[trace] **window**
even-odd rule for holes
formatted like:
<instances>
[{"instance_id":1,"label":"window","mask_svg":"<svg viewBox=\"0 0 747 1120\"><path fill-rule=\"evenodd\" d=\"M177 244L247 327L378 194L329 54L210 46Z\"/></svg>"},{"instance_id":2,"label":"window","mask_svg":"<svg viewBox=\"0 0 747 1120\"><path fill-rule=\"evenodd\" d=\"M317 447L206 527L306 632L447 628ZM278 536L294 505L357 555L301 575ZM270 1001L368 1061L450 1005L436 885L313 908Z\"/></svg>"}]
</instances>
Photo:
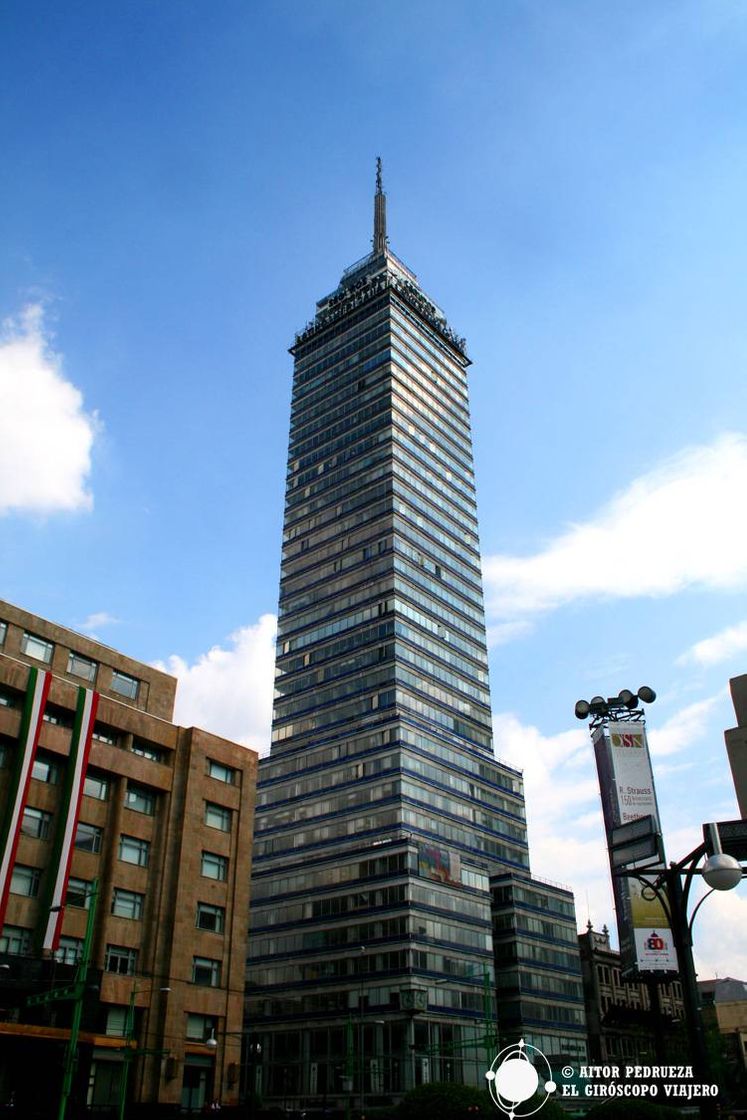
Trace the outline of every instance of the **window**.
<instances>
[{"instance_id":1,"label":"window","mask_svg":"<svg viewBox=\"0 0 747 1120\"><path fill-rule=\"evenodd\" d=\"M132 752L138 755L159 763L163 763L165 758L165 752L156 746L141 740L135 739L132 746Z\"/></svg>"},{"instance_id":2,"label":"window","mask_svg":"<svg viewBox=\"0 0 747 1120\"><path fill-rule=\"evenodd\" d=\"M65 709L51 703L47 703L43 715L44 722L69 729L73 728L73 719L71 713Z\"/></svg>"},{"instance_id":3,"label":"window","mask_svg":"<svg viewBox=\"0 0 747 1120\"><path fill-rule=\"evenodd\" d=\"M88 773L85 778L84 783L84 794L95 799L104 801L108 799L109 783L109 779L105 776L94 773Z\"/></svg>"},{"instance_id":4,"label":"window","mask_svg":"<svg viewBox=\"0 0 747 1120\"><path fill-rule=\"evenodd\" d=\"M233 768L209 759L208 762L208 775L213 778L222 782L232 785L236 784L236 779L237 771Z\"/></svg>"},{"instance_id":5,"label":"window","mask_svg":"<svg viewBox=\"0 0 747 1120\"><path fill-rule=\"evenodd\" d=\"M120 838L119 845L119 859L122 861L144 867L148 866L150 845L149 841L122 834Z\"/></svg>"},{"instance_id":6,"label":"window","mask_svg":"<svg viewBox=\"0 0 747 1120\"><path fill-rule=\"evenodd\" d=\"M65 901L67 906L88 909L90 905L90 898L91 882L84 879L69 877Z\"/></svg>"},{"instance_id":7,"label":"window","mask_svg":"<svg viewBox=\"0 0 747 1120\"><path fill-rule=\"evenodd\" d=\"M192 1040L205 1041L209 1038L214 1035L217 1029L217 1018L213 1016L193 1013L187 1013L186 1037Z\"/></svg>"},{"instance_id":8,"label":"window","mask_svg":"<svg viewBox=\"0 0 747 1120\"><path fill-rule=\"evenodd\" d=\"M201 876L220 881L226 881L228 874L228 861L227 857L207 851L203 851L201 863Z\"/></svg>"},{"instance_id":9,"label":"window","mask_svg":"<svg viewBox=\"0 0 747 1120\"><path fill-rule=\"evenodd\" d=\"M48 664L51 662L54 649L54 644L44 639L24 631L21 642L21 651L28 656Z\"/></svg>"},{"instance_id":10,"label":"window","mask_svg":"<svg viewBox=\"0 0 747 1120\"><path fill-rule=\"evenodd\" d=\"M210 827L226 832L231 831L231 810L225 807L206 801L205 804L205 823Z\"/></svg>"},{"instance_id":11,"label":"window","mask_svg":"<svg viewBox=\"0 0 747 1120\"><path fill-rule=\"evenodd\" d=\"M67 673L76 676L90 683L94 682L96 676L97 666L96 662L82 655L70 651L68 656Z\"/></svg>"},{"instance_id":12,"label":"window","mask_svg":"<svg viewBox=\"0 0 747 1120\"><path fill-rule=\"evenodd\" d=\"M196 924L197 928L211 931L217 933L223 933L225 926L225 908L201 902L198 902L197 907Z\"/></svg>"},{"instance_id":13,"label":"window","mask_svg":"<svg viewBox=\"0 0 747 1120\"><path fill-rule=\"evenodd\" d=\"M23 694L14 689L10 689L0 686L0 705L11 709L23 706Z\"/></svg>"},{"instance_id":14,"label":"window","mask_svg":"<svg viewBox=\"0 0 747 1120\"><path fill-rule=\"evenodd\" d=\"M221 961L213 959L194 956L193 959L192 982L198 985L216 987L220 986L221 966Z\"/></svg>"},{"instance_id":15,"label":"window","mask_svg":"<svg viewBox=\"0 0 747 1120\"><path fill-rule=\"evenodd\" d=\"M123 1006L109 1006L106 1011L107 1017L106 1016L105 1034L110 1037L124 1037L126 1028L127 1012L127 1007Z\"/></svg>"},{"instance_id":16,"label":"window","mask_svg":"<svg viewBox=\"0 0 747 1120\"><path fill-rule=\"evenodd\" d=\"M96 853L100 852L102 842L103 830L96 826L88 824L84 822L79 822L77 827L75 839L75 847L81 850Z\"/></svg>"},{"instance_id":17,"label":"window","mask_svg":"<svg viewBox=\"0 0 747 1120\"><path fill-rule=\"evenodd\" d=\"M7 623L3 621L0 621L0 645L4 645L7 634Z\"/></svg>"},{"instance_id":18,"label":"window","mask_svg":"<svg viewBox=\"0 0 747 1120\"><path fill-rule=\"evenodd\" d=\"M54 953L54 959L60 963L69 964L76 964L80 958L82 951L83 943L83 939L74 937L61 936L57 950Z\"/></svg>"},{"instance_id":19,"label":"window","mask_svg":"<svg viewBox=\"0 0 747 1120\"><path fill-rule=\"evenodd\" d=\"M125 806L129 809L149 815L155 814L156 798L155 793L143 787L130 782L127 789L125 797Z\"/></svg>"},{"instance_id":20,"label":"window","mask_svg":"<svg viewBox=\"0 0 747 1120\"><path fill-rule=\"evenodd\" d=\"M104 726L97 723L91 736L95 740L109 745L116 746L118 742L118 737L116 733L113 729Z\"/></svg>"},{"instance_id":21,"label":"window","mask_svg":"<svg viewBox=\"0 0 747 1120\"><path fill-rule=\"evenodd\" d=\"M121 672L114 670L111 685L111 691L130 699L137 699L139 688L139 680Z\"/></svg>"},{"instance_id":22,"label":"window","mask_svg":"<svg viewBox=\"0 0 747 1120\"><path fill-rule=\"evenodd\" d=\"M0 934L0 952L17 955L30 953L31 945L31 930L20 927L5 925Z\"/></svg>"},{"instance_id":23,"label":"window","mask_svg":"<svg viewBox=\"0 0 747 1120\"><path fill-rule=\"evenodd\" d=\"M127 975L133 975L135 971L138 953L136 949L108 944L106 947L105 966L106 971Z\"/></svg>"},{"instance_id":24,"label":"window","mask_svg":"<svg viewBox=\"0 0 747 1120\"><path fill-rule=\"evenodd\" d=\"M16 863L12 873L10 889L12 893L29 897L37 897L38 893L41 876L41 869Z\"/></svg>"},{"instance_id":25,"label":"window","mask_svg":"<svg viewBox=\"0 0 747 1120\"><path fill-rule=\"evenodd\" d=\"M115 888L113 894L111 909L113 915L135 920L140 920L142 916L144 898L143 894L119 888Z\"/></svg>"},{"instance_id":26,"label":"window","mask_svg":"<svg viewBox=\"0 0 747 1120\"><path fill-rule=\"evenodd\" d=\"M60 776L60 767L57 761L41 753L35 758L32 769L32 778L44 783L53 784L58 784Z\"/></svg>"},{"instance_id":27,"label":"window","mask_svg":"<svg viewBox=\"0 0 747 1120\"><path fill-rule=\"evenodd\" d=\"M46 839L49 835L52 817L50 813L44 811L33 807L27 806L24 811L21 828L21 832L26 835L42 840Z\"/></svg>"}]
</instances>

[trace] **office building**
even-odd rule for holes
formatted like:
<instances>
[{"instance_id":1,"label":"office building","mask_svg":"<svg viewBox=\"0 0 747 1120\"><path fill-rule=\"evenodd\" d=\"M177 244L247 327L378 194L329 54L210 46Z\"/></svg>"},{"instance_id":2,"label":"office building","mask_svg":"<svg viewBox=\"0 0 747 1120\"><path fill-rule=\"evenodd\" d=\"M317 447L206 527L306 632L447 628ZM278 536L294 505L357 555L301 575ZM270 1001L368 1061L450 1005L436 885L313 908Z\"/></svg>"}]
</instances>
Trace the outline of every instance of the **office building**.
<instances>
[{"instance_id":1,"label":"office building","mask_svg":"<svg viewBox=\"0 0 747 1120\"><path fill-rule=\"evenodd\" d=\"M262 1052L253 1083L267 1102L290 1106L352 1101L359 1107L395 1099L415 1083L447 1079L483 1084L486 1057L495 1045L490 874L529 871L521 774L494 758L467 382L466 346L412 272L388 247L385 198L379 171L374 204L373 251L345 270L336 289L317 303L315 318L296 336L281 574L276 696L270 757L261 761L255 841L247 1017Z\"/></svg>"},{"instance_id":2,"label":"office building","mask_svg":"<svg viewBox=\"0 0 747 1120\"><path fill-rule=\"evenodd\" d=\"M197 1111L215 1095L228 1104L238 1100L243 1009L243 985L257 756L249 750L195 728L183 729L172 722L176 680L88 638L0 601L0 802L4 814L0 836L0 1104L13 1097L19 1115L55 1114L76 1011L81 1012L77 1068L71 1088L71 1104L124 1109L124 1101L159 1102ZM90 938L90 968L76 993L77 968Z\"/></svg>"},{"instance_id":3,"label":"office building","mask_svg":"<svg viewBox=\"0 0 747 1120\"><path fill-rule=\"evenodd\" d=\"M502 1046L523 1039L542 1051L555 1069L568 1064L577 1065L587 1059L585 1013L574 899L570 890L534 877L504 872L491 878L493 905L493 928L499 1028Z\"/></svg>"}]
</instances>

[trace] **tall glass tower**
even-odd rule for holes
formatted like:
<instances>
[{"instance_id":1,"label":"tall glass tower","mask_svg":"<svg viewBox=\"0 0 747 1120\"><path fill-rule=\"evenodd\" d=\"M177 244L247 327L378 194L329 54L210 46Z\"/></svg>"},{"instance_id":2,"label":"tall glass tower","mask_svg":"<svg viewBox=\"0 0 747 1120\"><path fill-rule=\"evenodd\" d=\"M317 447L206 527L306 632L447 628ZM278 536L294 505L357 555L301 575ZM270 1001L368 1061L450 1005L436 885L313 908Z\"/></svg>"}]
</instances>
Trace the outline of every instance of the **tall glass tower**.
<instances>
[{"instance_id":1,"label":"tall glass tower","mask_svg":"<svg viewBox=\"0 0 747 1120\"><path fill-rule=\"evenodd\" d=\"M521 774L494 759L467 384L466 347L407 266L387 247L385 197L378 163L372 252L345 270L336 290L318 302L315 318L296 336L282 563L272 754L261 763L254 854L247 1014L252 1035L252 1084L268 1100L300 1105L352 1102L359 1108L394 1098L413 1085L428 1080L482 1081L494 1014L489 876L498 871L529 872Z\"/></svg>"}]
</instances>

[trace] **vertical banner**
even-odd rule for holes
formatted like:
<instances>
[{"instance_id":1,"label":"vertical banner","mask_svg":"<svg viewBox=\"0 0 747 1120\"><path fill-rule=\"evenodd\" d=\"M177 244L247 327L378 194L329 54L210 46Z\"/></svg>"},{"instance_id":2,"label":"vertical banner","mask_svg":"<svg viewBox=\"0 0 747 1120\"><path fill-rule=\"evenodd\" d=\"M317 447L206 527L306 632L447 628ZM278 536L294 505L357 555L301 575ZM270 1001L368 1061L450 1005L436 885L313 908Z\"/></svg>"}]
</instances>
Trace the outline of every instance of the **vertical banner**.
<instances>
[{"instance_id":1,"label":"vertical banner","mask_svg":"<svg viewBox=\"0 0 747 1120\"><path fill-rule=\"evenodd\" d=\"M52 677L51 673L31 667L29 674L18 743L18 751L11 783L0 843L0 930L4 924L11 878L21 831L24 810L26 806L30 781L46 704Z\"/></svg>"},{"instance_id":2,"label":"vertical banner","mask_svg":"<svg viewBox=\"0 0 747 1120\"><path fill-rule=\"evenodd\" d=\"M609 846L612 829L648 815L652 816L659 832L660 826L652 771L644 723L630 721L601 724L592 732L606 832ZM638 880L615 874L614 867L612 878L617 918L622 970L624 974L669 973L677 971L677 957L672 934L664 908L657 897L643 897L644 886ZM633 871L641 862L628 865Z\"/></svg>"},{"instance_id":3,"label":"vertical banner","mask_svg":"<svg viewBox=\"0 0 747 1120\"><path fill-rule=\"evenodd\" d=\"M64 910L64 903L72 859L74 840L78 822L99 697L98 692L80 686L68 762L61 800L58 825L50 865L52 878L43 909L48 915L42 938L42 949L54 952L59 946Z\"/></svg>"}]
</instances>

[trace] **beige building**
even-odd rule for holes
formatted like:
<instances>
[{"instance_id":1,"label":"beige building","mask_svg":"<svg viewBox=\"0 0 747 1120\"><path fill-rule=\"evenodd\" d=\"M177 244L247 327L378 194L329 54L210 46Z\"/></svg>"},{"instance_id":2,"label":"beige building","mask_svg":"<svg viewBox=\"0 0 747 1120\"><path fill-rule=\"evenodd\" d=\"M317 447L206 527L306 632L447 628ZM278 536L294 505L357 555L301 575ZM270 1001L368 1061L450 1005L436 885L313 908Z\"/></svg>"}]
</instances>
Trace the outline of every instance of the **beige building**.
<instances>
[{"instance_id":1,"label":"beige building","mask_svg":"<svg viewBox=\"0 0 747 1120\"><path fill-rule=\"evenodd\" d=\"M198 1112L213 1097L227 1105L238 1101L243 1021L243 995L257 754L202 730L178 727L172 721L177 680L97 642L0 601L0 871L0 1058L0 1106L11 1097L29 1112L59 1098L62 1068L77 1000L48 998L73 987L88 931L90 935L90 969L80 997L82 1012L72 1101L91 1106L117 1106L126 1090L128 1100L159 1102ZM90 721L90 756L83 760L85 734L76 727L76 708L85 731L85 702L96 703L98 707ZM92 884L99 890L91 922ZM35 718L39 742L32 762Z\"/></svg>"},{"instance_id":2,"label":"beige building","mask_svg":"<svg viewBox=\"0 0 747 1120\"><path fill-rule=\"evenodd\" d=\"M725 732L725 739L740 815L743 819L747 818L747 674L730 680L730 688L738 726Z\"/></svg>"},{"instance_id":3,"label":"beige building","mask_svg":"<svg viewBox=\"0 0 747 1120\"><path fill-rule=\"evenodd\" d=\"M698 985L705 1022L716 1027L723 1038L725 1055L739 1072L742 1078L742 1084L747 1088L745 1077L747 1073L747 982L729 977L700 981Z\"/></svg>"}]
</instances>

